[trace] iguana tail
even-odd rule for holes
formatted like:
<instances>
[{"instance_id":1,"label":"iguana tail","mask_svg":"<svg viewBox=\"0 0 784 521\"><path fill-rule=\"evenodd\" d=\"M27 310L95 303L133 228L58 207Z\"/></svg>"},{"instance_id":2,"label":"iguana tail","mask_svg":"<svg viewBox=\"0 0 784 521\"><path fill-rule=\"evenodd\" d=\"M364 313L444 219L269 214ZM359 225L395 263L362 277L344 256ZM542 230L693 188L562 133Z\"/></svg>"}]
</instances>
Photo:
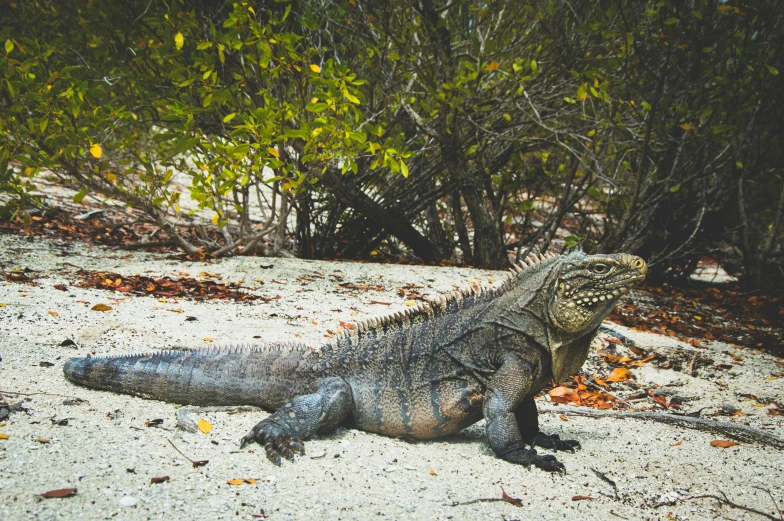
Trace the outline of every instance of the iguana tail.
<instances>
[{"instance_id":1,"label":"iguana tail","mask_svg":"<svg viewBox=\"0 0 784 521\"><path fill-rule=\"evenodd\" d=\"M313 382L306 359L309 349L303 346L273 346L182 351L165 351L147 354L110 357L72 358L65 363L64 371L66 378L79 385L187 405L253 405L276 409L295 396L309 389Z\"/></svg>"}]
</instances>

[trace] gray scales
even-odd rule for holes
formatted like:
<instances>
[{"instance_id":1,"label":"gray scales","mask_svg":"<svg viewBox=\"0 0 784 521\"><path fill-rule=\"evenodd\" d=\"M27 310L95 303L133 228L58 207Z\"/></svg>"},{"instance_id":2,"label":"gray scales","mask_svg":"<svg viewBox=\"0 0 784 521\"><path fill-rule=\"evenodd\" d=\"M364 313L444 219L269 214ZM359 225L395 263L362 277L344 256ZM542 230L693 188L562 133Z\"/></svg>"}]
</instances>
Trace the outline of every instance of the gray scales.
<instances>
[{"instance_id":1,"label":"gray scales","mask_svg":"<svg viewBox=\"0 0 784 521\"><path fill-rule=\"evenodd\" d=\"M534 397L551 380L558 382L576 373L585 362L593 336L620 296L644 280L648 265L640 258L629 254L589 255L576 251L566 255L537 255L515 266L505 282L496 288L459 291L387 316L364 321L318 350L301 345L269 345L258 347L173 351L115 357L74 358L65 362L65 377L79 385L188 405L254 405L277 412L262 420L242 440L242 445L254 441L264 446L268 458L276 463L305 450L301 441L344 424L383 435L430 439L452 434L484 418L489 445L497 456L509 462L560 472L565 468L553 455L537 454L534 445L554 450L576 450L580 443L540 433Z\"/></svg>"}]
</instances>

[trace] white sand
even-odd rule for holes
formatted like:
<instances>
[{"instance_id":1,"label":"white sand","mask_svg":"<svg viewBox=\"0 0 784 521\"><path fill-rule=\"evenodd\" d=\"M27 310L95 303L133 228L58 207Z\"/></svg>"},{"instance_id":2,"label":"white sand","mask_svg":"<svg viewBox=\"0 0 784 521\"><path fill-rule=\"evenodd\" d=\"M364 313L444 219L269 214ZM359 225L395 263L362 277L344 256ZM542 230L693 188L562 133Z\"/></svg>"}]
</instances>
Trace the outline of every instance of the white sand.
<instances>
[{"instance_id":1,"label":"white sand","mask_svg":"<svg viewBox=\"0 0 784 521\"><path fill-rule=\"evenodd\" d=\"M270 520L303 519L669 519L761 519L758 515L719 505L711 499L682 500L690 495L727 493L732 501L776 516L776 508L764 487L784 509L784 454L774 449L747 443L723 450L708 445L718 435L629 419L560 418L551 414L541 415L542 430L581 441L582 451L558 454L568 471L564 477L499 461L487 447L481 423L447 439L411 444L346 428L306 443L307 455L277 467L267 461L260 446L239 450L238 440L267 413L204 414L213 427L209 434L189 434L175 428L176 405L76 387L65 380L61 369L66 358L88 354L117 355L181 345L221 345L267 341L301 341L318 346L328 329L336 330L340 323L404 308L404 300L395 289L413 282L422 286L420 293L431 296L474 281L501 280L503 274L478 270L253 258L226 259L215 263L179 262L160 255L115 251L56 241L0 236L0 265L5 270L31 268L40 276L37 286L0 282L0 390L30 393L51 393L82 398L86 403L65 406L63 396L33 395L25 403L29 413L15 412L0 429L9 439L0 441L0 519L258 519L263 510ZM773 357L716 343L699 352L719 363L733 363L724 350L743 355L742 364L729 370L699 371L697 377L651 365L632 369L637 381L647 386L658 384L689 399L683 409L713 412L727 402L747 414L739 419L784 438L781 417L766 416L767 409L738 395L744 393L784 402L783 380L769 375L782 371ZM72 264L88 269L151 275L218 273L222 282L242 280L266 297L282 296L268 303L165 301L70 286L77 281ZM689 360L696 349L670 338L634 332L614 326L646 349ZM455 506L451 504L482 498L500 498L502 486L509 495L523 499L523 508L502 501ZM78 494L64 499L41 499L34 494L65 487L77 487ZM383 292L340 289L332 273L346 282L383 286ZM208 459L210 464L196 469L173 449L168 440L193 459ZM618 498L591 469L602 471L618 484ZM234 478L256 478L257 484L228 485ZM111 305L110 313L89 310L97 302ZM164 419L162 428L145 428L146 420ZM171 476L167 483L150 484L150 477ZM66 337L74 340L79 348L58 346ZM576 495L591 495L595 500L571 501ZM68 418L68 426L55 425L52 421ZM54 288L55 284L69 285L67 293ZM392 306L369 304L371 300L390 302ZM600 363L592 357L589 372ZM23 398L7 395L15 403Z\"/></svg>"}]
</instances>

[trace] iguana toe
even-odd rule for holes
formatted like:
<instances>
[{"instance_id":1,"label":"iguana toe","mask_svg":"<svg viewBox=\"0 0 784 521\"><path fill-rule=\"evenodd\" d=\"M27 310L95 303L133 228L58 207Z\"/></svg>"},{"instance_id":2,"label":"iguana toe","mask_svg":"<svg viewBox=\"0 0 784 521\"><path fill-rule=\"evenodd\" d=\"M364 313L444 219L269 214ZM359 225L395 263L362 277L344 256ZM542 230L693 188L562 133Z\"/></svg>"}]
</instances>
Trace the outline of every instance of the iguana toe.
<instances>
[{"instance_id":1,"label":"iguana toe","mask_svg":"<svg viewBox=\"0 0 784 521\"><path fill-rule=\"evenodd\" d=\"M577 450L581 448L581 446L579 442L575 440L561 440L557 434L549 435L541 433L538 433L531 442L532 447L537 446L555 451L569 451L573 453Z\"/></svg>"},{"instance_id":2,"label":"iguana toe","mask_svg":"<svg viewBox=\"0 0 784 521\"><path fill-rule=\"evenodd\" d=\"M555 456L547 454L545 455L534 455L532 459L532 464L542 470L549 472L557 472L563 476L566 472L565 466L557 460Z\"/></svg>"},{"instance_id":3,"label":"iguana toe","mask_svg":"<svg viewBox=\"0 0 784 521\"><path fill-rule=\"evenodd\" d=\"M279 425L268 419L265 419L257 424L248 434L241 439L240 447L244 447L248 443L255 442L263 446L268 459L273 463L279 466L281 463L281 456L290 460L294 460L294 453L304 454L304 446L301 440L291 436Z\"/></svg>"}]
</instances>

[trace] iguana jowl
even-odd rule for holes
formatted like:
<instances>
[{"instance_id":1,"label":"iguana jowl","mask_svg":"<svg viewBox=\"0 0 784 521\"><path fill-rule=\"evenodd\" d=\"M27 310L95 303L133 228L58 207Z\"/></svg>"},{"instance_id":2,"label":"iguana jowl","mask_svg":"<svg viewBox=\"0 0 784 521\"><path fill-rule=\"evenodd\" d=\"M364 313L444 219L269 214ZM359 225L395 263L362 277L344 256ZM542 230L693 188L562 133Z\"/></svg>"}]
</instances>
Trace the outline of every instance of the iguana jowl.
<instances>
[{"instance_id":1,"label":"iguana jowl","mask_svg":"<svg viewBox=\"0 0 784 521\"><path fill-rule=\"evenodd\" d=\"M453 433L485 417L488 440L493 451L506 461L562 472L563 467L552 455L537 455L534 445L557 450L574 450L580 443L540 433L534 397L552 378L557 382L577 372L587 358L590 340L619 297L644 279L648 267L641 258L625 254L587 255L578 251L565 256L548 254L528 257L499 288L457 292L411 309L361 323L333 342L316 351L304 346L273 346L156 353L115 357L69 359L64 368L66 377L77 384L177 403L195 405L255 405L277 411L256 425L241 442L257 441L274 463L303 450L302 440L348 421L361 430L387 435L429 439Z\"/></svg>"}]
</instances>

